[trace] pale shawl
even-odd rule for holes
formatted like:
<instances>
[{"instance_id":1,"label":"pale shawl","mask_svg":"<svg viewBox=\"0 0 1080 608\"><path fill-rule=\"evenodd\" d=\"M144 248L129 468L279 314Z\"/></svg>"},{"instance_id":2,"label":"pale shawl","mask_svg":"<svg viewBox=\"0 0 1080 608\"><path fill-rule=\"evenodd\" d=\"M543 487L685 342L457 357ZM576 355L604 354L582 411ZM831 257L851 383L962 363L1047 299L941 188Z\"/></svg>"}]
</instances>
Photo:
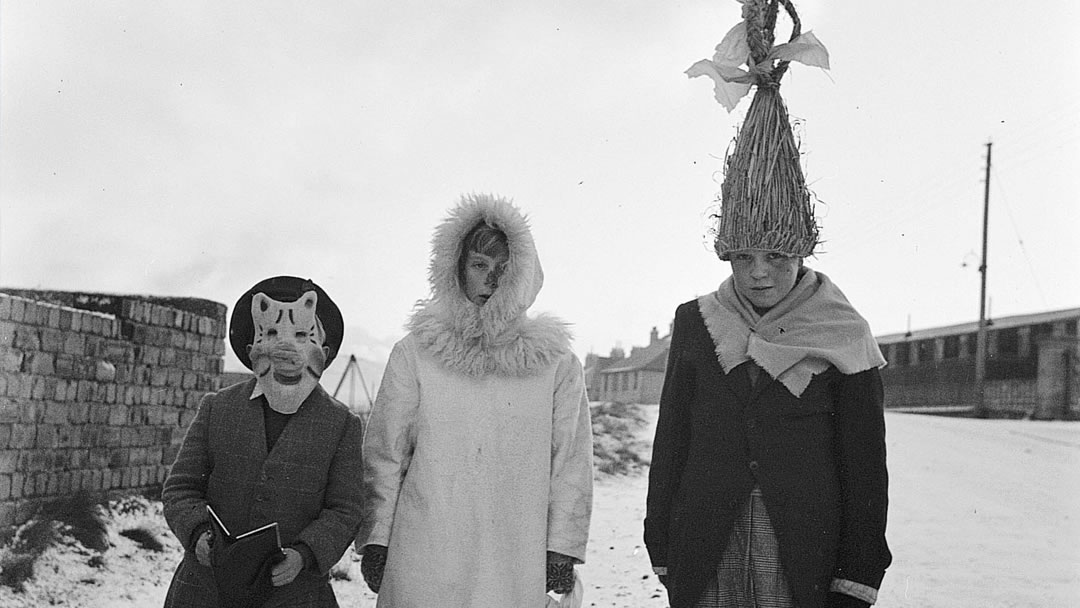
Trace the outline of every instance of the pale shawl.
<instances>
[{"instance_id":1,"label":"pale shawl","mask_svg":"<svg viewBox=\"0 0 1080 608\"><path fill-rule=\"evenodd\" d=\"M826 275L808 268L785 298L763 315L759 315L750 304L736 292L732 277L725 280L717 291L698 298L700 311L713 342L718 360L724 372L728 373L742 363L752 360L797 397L804 391L813 376L822 372L832 365L846 375L884 366L885 361L865 319L854 309L843 294Z\"/></svg>"}]
</instances>

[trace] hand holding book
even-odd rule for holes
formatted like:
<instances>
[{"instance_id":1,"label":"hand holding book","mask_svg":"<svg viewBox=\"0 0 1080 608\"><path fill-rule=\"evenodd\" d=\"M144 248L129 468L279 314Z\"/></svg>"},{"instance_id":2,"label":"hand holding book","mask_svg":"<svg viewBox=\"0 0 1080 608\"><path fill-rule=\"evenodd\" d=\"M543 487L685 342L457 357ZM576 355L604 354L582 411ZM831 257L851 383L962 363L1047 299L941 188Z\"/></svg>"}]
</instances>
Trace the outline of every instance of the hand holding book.
<instances>
[{"instance_id":1,"label":"hand holding book","mask_svg":"<svg viewBox=\"0 0 1080 608\"><path fill-rule=\"evenodd\" d=\"M283 559L275 564L270 572L272 585L276 587L285 585L293 581L304 567L304 560L300 552L292 548L285 548L283 551Z\"/></svg>"},{"instance_id":2,"label":"hand holding book","mask_svg":"<svg viewBox=\"0 0 1080 608\"><path fill-rule=\"evenodd\" d=\"M266 600L272 590L271 569L286 557L281 547L277 523L273 522L233 537L211 506L207 505L213 533L211 552L211 562L221 604L227 606L259 606Z\"/></svg>"},{"instance_id":3,"label":"hand holding book","mask_svg":"<svg viewBox=\"0 0 1080 608\"><path fill-rule=\"evenodd\" d=\"M196 543L195 553L198 563L206 567L211 567L211 545L213 533L211 529L207 529L200 534Z\"/></svg>"}]
</instances>

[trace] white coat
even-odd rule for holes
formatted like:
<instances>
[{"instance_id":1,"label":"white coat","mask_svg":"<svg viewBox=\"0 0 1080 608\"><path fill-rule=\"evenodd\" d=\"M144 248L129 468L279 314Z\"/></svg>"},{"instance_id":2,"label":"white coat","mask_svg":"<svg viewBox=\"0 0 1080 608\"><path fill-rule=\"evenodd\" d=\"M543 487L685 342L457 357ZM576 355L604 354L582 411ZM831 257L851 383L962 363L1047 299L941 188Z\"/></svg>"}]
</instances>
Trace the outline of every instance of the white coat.
<instances>
[{"instance_id":1,"label":"white coat","mask_svg":"<svg viewBox=\"0 0 1080 608\"><path fill-rule=\"evenodd\" d=\"M592 481L591 425L581 365L570 349L566 325L550 317L527 318L525 312L539 290L543 277L525 218L507 201L482 196L466 198L436 232L431 270L433 298L422 303L410 322L410 333L393 348L368 425L364 446L365 519L357 545L387 545L389 554L377 605L394 608L543 606L547 550L584 561L591 509ZM482 308L466 300L456 278L461 239L478 221L486 221L506 232L511 252L507 268L493 297Z\"/></svg>"}]
</instances>

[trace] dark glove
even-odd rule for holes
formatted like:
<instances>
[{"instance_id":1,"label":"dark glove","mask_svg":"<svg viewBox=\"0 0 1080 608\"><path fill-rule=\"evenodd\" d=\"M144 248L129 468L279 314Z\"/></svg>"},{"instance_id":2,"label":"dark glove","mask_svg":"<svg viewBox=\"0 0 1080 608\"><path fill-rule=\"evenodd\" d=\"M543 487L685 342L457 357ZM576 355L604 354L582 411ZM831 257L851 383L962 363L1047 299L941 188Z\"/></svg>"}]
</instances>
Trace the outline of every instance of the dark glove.
<instances>
[{"instance_id":1,"label":"dark glove","mask_svg":"<svg viewBox=\"0 0 1080 608\"><path fill-rule=\"evenodd\" d=\"M870 608L871 604L863 601L853 596L838 592L829 592L826 604L827 608Z\"/></svg>"},{"instance_id":2,"label":"dark glove","mask_svg":"<svg viewBox=\"0 0 1080 608\"><path fill-rule=\"evenodd\" d=\"M377 594L380 589L387 558L387 547L379 545L367 545L363 550L361 565L361 572L364 579L367 584L372 591Z\"/></svg>"},{"instance_id":3,"label":"dark glove","mask_svg":"<svg viewBox=\"0 0 1080 608\"><path fill-rule=\"evenodd\" d=\"M557 594L564 594L569 593L573 590L574 584L574 567L573 558L554 552L547 552L547 561L546 590L551 591Z\"/></svg>"}]
</instances>

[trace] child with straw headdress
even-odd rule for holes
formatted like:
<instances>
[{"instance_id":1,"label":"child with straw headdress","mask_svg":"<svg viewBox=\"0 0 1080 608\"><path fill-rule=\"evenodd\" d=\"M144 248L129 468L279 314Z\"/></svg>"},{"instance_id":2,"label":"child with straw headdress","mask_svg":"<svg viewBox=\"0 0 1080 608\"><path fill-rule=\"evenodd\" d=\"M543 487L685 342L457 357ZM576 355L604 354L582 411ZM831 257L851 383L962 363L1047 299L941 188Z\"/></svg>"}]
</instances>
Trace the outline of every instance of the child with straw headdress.
<instances>
[{"instance_id":1,"label":"child with straw headdress","mask_svg":"<svg viewBox=\"0 0 1080 608\"><path fill-rule=\"evenodd\" d=\"M666 586L672 608L749 607L846 608L872 605L891 557L885 538L887 491L882 383L878 369L885 363L866 322L829 278L803 264L819 243L819 232L779 85L790 60L828 68L828 53L811 33L801 33L798 17L789 0L742 0L744 20L726 35L713 59L700 61L688 70L689 76L708 75L716 82L716 97L729 111L753 87L755 95L726 164L713 245L719 258L730 263L731 275L714 292L680 305L676 312L649 477L645 540L655 572ZM773 32L781 5L795 26L790 43L773 46Z\"/></svg>"}]
</instances>

